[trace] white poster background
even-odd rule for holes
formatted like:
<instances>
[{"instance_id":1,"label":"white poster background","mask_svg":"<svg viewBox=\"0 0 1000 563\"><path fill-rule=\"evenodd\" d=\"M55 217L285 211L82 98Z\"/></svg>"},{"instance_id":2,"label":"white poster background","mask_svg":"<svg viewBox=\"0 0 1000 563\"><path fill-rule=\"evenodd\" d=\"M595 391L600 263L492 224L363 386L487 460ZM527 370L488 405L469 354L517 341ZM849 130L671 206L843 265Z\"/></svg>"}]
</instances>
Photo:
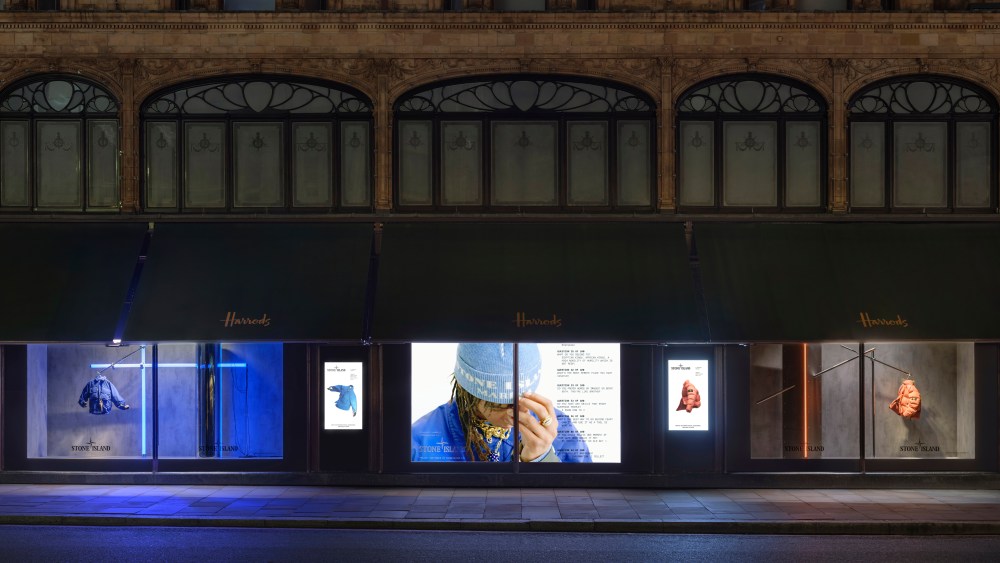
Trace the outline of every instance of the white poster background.
<instances>
[{"instance_id":1,"label":"white poster background","mask_svg":"<svg viewBox=\"0 0 1000 563\"><path fill-rule=\"evenodd\" d=\"M538 344L542 365L540 381L535 392L552 400L555 406L569 416L590 449L593 463L620 463L621 452L620 419L620 345L616 343L552 344ZM457 343L414 343L411 347L412 392L411 397L411 423L450 400Z\"/></svg>"},{"instance_id":2,"label":"white poster background","mask_svg":"<svg viewBox=\"0 0 1000 563\"><path fill-rule=\"evenodd\" d=\"M363 364L359 362L324 362L324 384L323 388L324 406L324 430L359 430L363 428ZM337 401L341 396L341 392L328 390L332 386L347 386L352 385L357 401L357 415L354 417L354 411L350 408L343 410L336 406Z\"/></svg>"},{"instance_id":3,"label":"white poster background","mask_svg":"<svg viewBox=\"0 0 1000 563\"><path fill-rule=\"evenodd\" d=\"M709 430L709 393L708 360L668 360L668 430ZM690 381L699 392L701 406L693 409L689 414L685 408L677 410L683 396L684 381Z\"/></svg>"}]
</instances>

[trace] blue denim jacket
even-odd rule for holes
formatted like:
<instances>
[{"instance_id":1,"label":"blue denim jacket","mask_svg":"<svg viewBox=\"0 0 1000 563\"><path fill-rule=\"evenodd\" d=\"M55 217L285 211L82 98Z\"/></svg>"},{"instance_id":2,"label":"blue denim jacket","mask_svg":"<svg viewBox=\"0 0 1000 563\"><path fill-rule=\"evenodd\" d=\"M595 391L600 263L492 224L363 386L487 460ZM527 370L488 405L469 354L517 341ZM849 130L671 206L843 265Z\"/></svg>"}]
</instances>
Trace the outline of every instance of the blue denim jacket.
<instances>
[{"instance_id":1,"label":"blue denim jacket","mask_svg":"<svg viewBox=\"0 0 1000 563\"><path fill-rule=\"evenodd\" d=\"M109 413L112 407L112 404L120 409L125 410L129 408L113 384L102 375L99 375L85 385L79 399L79 406L84 407L89 406L89 410L90 414L101 415Z\"/></svg>"},{"instance_id":2,"label":"blue denim jacket","mask_svg":"<svg viewBox=\"0 0 1000 563\"><path fill-rule=\"evenodd\" d=\"M441 462L474 461L468 454L465 448L465 437L458 413L457 406L452 400L423 416L411 426L411 461L422 462ZM557 409L558 434L552 445L560 462L592 462L588 445L580 436L568 415ZM513 449L513 433L499 444L499 461L510 462ZM487 443L491 451L495 451L500 439L496 438Z\"/></svg>"}]
</instances>

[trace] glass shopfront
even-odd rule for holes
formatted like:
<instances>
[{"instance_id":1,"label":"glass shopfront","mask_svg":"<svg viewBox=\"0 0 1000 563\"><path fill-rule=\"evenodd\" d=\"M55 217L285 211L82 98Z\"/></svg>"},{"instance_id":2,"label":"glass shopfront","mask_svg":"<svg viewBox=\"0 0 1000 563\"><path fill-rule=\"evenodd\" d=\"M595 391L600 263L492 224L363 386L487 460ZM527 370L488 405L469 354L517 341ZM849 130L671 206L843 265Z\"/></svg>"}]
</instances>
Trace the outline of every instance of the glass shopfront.
<instances>
[{"instance_id":1,"label":"glass shopfront","mask_svg":"<svg viewBox=\"0 0 1000 563\"><path fill-rule=\"evenodd\" d=\"M284 455L284 350L279 343L176 344L117 346L61 344L26 345L26 458L31 459L281 459Z\"/></svg>"},{"instance_id":2,"label":"glass shopfront","mask_svg":"<svg viewBox=\"0 0 1000 563\"><path fill-rule=\"evenodd\" d=\"M740 460L740 446L730 449L737 454L735 465L748 468L781 468L773 460L800 460L818 468L831 460L849 460L870 470L905 468L957 469L988 468L995 462L995 454L988 445L996 441L995 418L985 397L996 397L996 346L966 342L880 342L876 343L823 343L755 344L743 347L730 347L735 389L748 389L745 405L734 405L735 422L729 428L735 431L744 415L749 423L747 459ZM732 433L730 439L738 445L740 438Z\"/></svg>"}]
</instances>

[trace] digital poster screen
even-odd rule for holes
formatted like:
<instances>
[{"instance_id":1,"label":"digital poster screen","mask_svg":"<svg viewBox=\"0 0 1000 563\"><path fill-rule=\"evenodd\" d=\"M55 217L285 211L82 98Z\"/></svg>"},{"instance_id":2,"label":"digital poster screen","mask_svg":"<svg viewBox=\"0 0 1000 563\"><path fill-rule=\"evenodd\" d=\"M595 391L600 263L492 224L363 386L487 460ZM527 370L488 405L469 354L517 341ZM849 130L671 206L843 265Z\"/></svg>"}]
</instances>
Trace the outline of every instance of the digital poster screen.
<instances>
[{"instance_id":1,"label":"digital poster screen","mask_svg":"<svg viewBox=\"0 0 1000 563\"><path fill-rule=\"evenodd\" d=\"M324 388L323 392L324 414L324 430L359 430L363 428L363 364L359 362L324 362Z\"/></svg>"},{"instance_id":2,"label":"digital poster screen","mask_svg":"<svg viewBox=\"0 0 1000 563\"><path fill-rule=\"evenodd\" d=\"M668 379L667 383L668 397L668 430L709 431L709 367L708 360L676 360L668 360Z\"/></svg>"},{"instance_id":3,"label":"digital poster screen","mask_svg":"<svg viewBox=\"0 0 1000 563\"><path fill-rule=\"evenodd\" d=\"M621 454L620 417L620 345L616 343L417 343L412 345L411 404L411 460L415 462L509 462L517 459L523 462L600 463L620 463ZM517 377L519 398L514 397L514 373ZM514 410L518 411L516 433ZM520 436L515 448L515 434Z\"/></svg>"}]
</instances>

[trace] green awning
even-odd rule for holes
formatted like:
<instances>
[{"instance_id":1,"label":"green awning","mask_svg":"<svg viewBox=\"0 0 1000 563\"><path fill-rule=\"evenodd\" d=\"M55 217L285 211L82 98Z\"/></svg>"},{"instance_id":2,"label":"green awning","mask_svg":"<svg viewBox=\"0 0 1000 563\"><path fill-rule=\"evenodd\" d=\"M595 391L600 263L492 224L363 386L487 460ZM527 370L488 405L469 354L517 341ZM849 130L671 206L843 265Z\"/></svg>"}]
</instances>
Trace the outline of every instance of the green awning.
<instances>
[{"instance_id":1,"label":"green awning","mask_svg":"<svg viewBox=\"0 0 1000 563\"><path fill-rule=\"evenodd\" d=\"M157 223L154 230L149 255L139 282L124 338L128 342L179 341L361 341L373 227L370 223L333 224L317 223Z\"/></svg>"},{"instance_id":2,"label":"green awning","mask_svg":"<svg viewBox=\"0 0 1000 563\"><path fill-rule=\"evenodd\" d=\"M682 224L610 222L606 223L390 223L384 226L372 332L376 341L479 341L496 340L549 342L596 341L626 342L699 341L706 339L704 318L699 313Z\"/></svg>"},{"instance_id":3,"label":"green awning","mask_svg":"<svg viewBox=\"0 0 1000 563\"><path fill-rule=\"evenodd\" d=\"M140 252L146 227L145 223L9 223L0 225L0 342L111 342Z\"/></svg>"},{"instance_id":4,"label":"green awning","mask_svg":"<svg viewBox=\"0 0 1000 563\"><path fill-rule=\"evenodd\" d=\"M712 342L781 341L1000 340L1000 291L996 288L1000 275L1000 226L986 223L710 223L694 225L694 237L701 273Z\"/></svg>"}]
</instances>

